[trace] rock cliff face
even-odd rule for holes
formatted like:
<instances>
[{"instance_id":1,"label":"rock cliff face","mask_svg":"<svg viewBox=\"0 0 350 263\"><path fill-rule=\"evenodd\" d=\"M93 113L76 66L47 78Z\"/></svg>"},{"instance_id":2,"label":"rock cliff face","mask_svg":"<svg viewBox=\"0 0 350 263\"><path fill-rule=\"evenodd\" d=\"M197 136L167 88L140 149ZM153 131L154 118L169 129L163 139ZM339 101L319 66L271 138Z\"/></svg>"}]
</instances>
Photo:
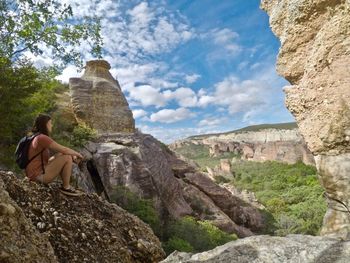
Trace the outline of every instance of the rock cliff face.
<instances>
[{"instance_id":1,"label":"rock cliff face","mask_svg":"<svg viewBox=\"0 0 350 263\"><path fill-rule=\"evenodd\" d=\"M108 195L112 194L116 186L125 186L140 197L153 200L161 218L179 218L186 215L191 215L202 220L209 220L224 231L237 233L241 237L251 235L264 227L264 219L258 209L237 197L228 190L215 184L212 180L203 173L199 172L196 167L190 165L176 157L174 153L150 135L140 133L126 134L120 134L101 136L94 142L90 142L82 153L95 163L96 173L101 179ZM96 188L86 165L82 165L82 170L75 170L79 186L89 192L95 192Z\"/></svg>"},{"instance_id":2,"label":"rock cliff face","mask_svg":"<svg viewBox=\"0 0 350 263\"><path fill-rule=\"evenodd\" d=\"M96 129L99 133L120 132L133 132L135 129L135 122L133 118L132 113L118 83L109 72L110 66L108 62L103 60L95 60L87 62L84 74L81 78L72 78L69 80L69 84L71 92L71 101L75 115L78 121L88 124L91 127Z\"/></svg>"},{"instance_id":3,"label":"rock cliff face","mask_svg":"<svg viewBox=\"0 0 350 263\"><path fill-rule=\"evenodd\" d=\"M102 201L98 196L85 194L79 197L68 197L60 193L56 184L46 186L24 180L18 180L13 173L0 171L0 262L143 262L158 262L165 256L159 241L150 228L138 218L121 209L117 205Z\"/></svg>"},{"instance_id":4,"label":"rock cliff face","mask_svg":"<svg viewBox=\"0 0 350 263\"><path fill-rule=\"evenodd\" d=\"M326 190L330 204L324 220L322 234L333 235L348 239L350 238L350 218L349 214L350 198L350 128L350 2L345 0L319 0L315 1L301 0L296 1L286 0L262 0L262 7L269 14L271 27L274 33L279 37L281 44L276 70L290 82L291 86L285 88L287 107L296 118L301 133L304 137L309 149L314 153L321 181Z\"/></svg>"},{"instance_id":5,"label":"rock cliff face","mask_svg":"<svg viewBox=\"0 0 350 263\"><path fill-rule=\"evenodd\" d=\"M170 145L170 148L176 151L177 148L187 143L200 144L207 145L209 148L209 153L213 156L220 156L221 153L230 152L240 155L242 159L256 161L267 161L271 160L284 162L292 164L301 161L306 164L311 165L315 165L314 157L308 149L302 137L299 133L297 129L264 129L259 131L249 131L235 132L210 136L193 137L182 141L176 142Z\"/></svg>"},{"instance_id":6,"label":"rock cliff face","mask_svg":"<svg viewBox=\"0 0 350 263\"><path fill-rule=\"evenodd\" d=\"M233 262L266 263L274 262L293 263L297 262L310 263L318 262L321 263L348 263L350 256L350 242L340 242L337 240L324 237L320 237L297 235L290 235L285 237L256 236L233 241L209 251L196 254L185 253L181 252L174 252L162 263L176 263L180 262L185 263L204 262L209 263L229 263Z\"/></svg>"}]
</instances>

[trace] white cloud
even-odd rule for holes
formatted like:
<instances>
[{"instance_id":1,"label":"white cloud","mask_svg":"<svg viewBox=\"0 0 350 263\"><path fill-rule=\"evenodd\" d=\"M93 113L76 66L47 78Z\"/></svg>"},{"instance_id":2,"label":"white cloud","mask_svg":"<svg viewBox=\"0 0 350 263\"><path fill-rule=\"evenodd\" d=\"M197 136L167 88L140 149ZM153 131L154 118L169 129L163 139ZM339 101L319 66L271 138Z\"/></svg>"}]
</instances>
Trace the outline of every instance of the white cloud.
<instances>
[{"instance_id":1,"label":"white cloud","mask_svg":"<svg viewBox=\"0 0 350 263\"><path fill-rule=\"evenodd\" d=\"M167 98L169 100L173 99L177 101L178 104L182 107L193 107L197 106L198 101L197 97L195 93L192 89L183 87L179 88L174 91L167 90L163 93L166 99Z\"/></svg>"},{"instance_id":2,"label":"white cloud","mask_svg":"<svg viewBox=\"0 0 350 263\"><path fill-rule=\"evenodd\" d=\"M184 108L179 108L175 110L171 109L164 109L152 114L151 113L150 120L153 122L172 123L191 118L195 116L194 113L190 112L188 109Z\"/></svg>"},{"instance_id":3,"label":"white cloud","mask_svg":"<svg viewBox=\"0 0 350 263\"><path fill-rule=\"evenodd\" d=\"M237 43L238 37L239 39L239 34L227 28L219 29L220 28L215 28L208 34L206 34L207 37L213 39L213 42L218 45L224 47L225 50L226 48L226 55L236 55L242 51L242 47ZM209 57L214 58L218 57L217 56L214 51L214 53L209 55ZM222 54L221 52L218 53Z\"/></svg>"},{"instance_id":4,"label":"white cloud","mask_svg":"<svg viewBox=\"0 0 350 263\"><path fill-rule=\"evenodd\" d=\"M189 84L195 83L201 76L197 74L194 74L190 75L186 75L185 78L186 82Z\"/></svg>"},{"instance_id":5,"label":"white cloud","mask_svg":"<svg viewBox=\"0 0 350 263\"><path fill-rule=\"evenodd\" d=\"M166 102L166 100L163 94L159 92L159 90L154 88L149 85L140 85L142 86L132 87L134 88L129 88L128 93L129 91L129 96L131 99L141 103L142 106L149 106L153 105L157 107L165 106Z\"/></svg>"},{"instance_id":6,"label":"white cloud","mask_svg":"<svg viewBox=\"0 0 350 263\"><path fill-rule=\"evenodd\" d=\"M212 34L214 38L214 42L218 44L226 44L231 43L239 37L238 33L235 32L227 28L221 29L215 28L217 29L212 30Z\"/></svg>"},{"instance_id":7,"label":"white cloud","mask_svg":"<svg viewBox=\"0 0 350 263\"><path fill-rule=\"evenodd\" d=\"M202 127L205 126L209 127L209 126L213 127L214 126L218 126L223 124L226 119L222 118L212 118L214 117L206 119L201 120L198 124L198 126Z\"/></svg>"},{"instance_id":8,"label":"white cloud","mask_svg":"<svg viewBox=\"0 0 350 263\"><path fill-rule=\"evenodd\" d=\"M280 88L281 86L281 81L276 74L273 65L269 67L266 67L264 71L260 71L247 80L242 80L235 76L231 75L214 85L215 91L211 93L206 93L205 91L199 92L198 106L204 107L210 105L220 106L221 110L224 106L231 115L239 113L247 114L242 118L245 120L262 113L269 104L270 108L276 101L276 96L283 96Z\"/></svg>"},{"instance_id":9,"label":"white cloud","mask_svg":"<svg viewBox=\"0 0 350 263\"><path fill-rule=\"evenodd\" d=\"M81 73L78 68L72 65L70 65L64 69L61 75L56 77L57 80L59 80L64 83L68 83L69 82L69 78L78 77L82 76L81 75Z\"/></svg>"},{"instance_id":10,"label":"white cloud","mask_svg":"<svg viewBox=\"0 0 350 263\"><path fill-rule=\"evenodd\" d=\"M141 109L134 109L132 110L133 116L135 119L140 118L141 118L147 115L147 112L145 110Z\"/></svg>"},{"instance_id":11,"label":"white cloud","mask_svg":"<svg viewBox=\"0 0 350 263\"><path fill-rule=\"evenodd\" d=\"M210 104L211 104L215 103L216 99L214 96L203 95L202 97L201 95L198 101L198 106L201 107L205 107L209 105Z\"/></svg>"}]
</instances>

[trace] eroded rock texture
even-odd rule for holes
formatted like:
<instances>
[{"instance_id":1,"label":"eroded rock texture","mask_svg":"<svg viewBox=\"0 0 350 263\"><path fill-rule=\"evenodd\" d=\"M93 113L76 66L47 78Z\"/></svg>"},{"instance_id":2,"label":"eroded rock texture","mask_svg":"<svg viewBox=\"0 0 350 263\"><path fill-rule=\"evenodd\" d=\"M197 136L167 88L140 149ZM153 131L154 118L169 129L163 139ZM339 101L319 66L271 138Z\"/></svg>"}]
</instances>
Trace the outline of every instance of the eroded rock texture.
<instances>
[{"instance_id":1,"label":"eroded rock texture","mask_svg":"<svg viewBox=\"0 0 350 263\"><path fill-rule=\"evenodd\" d=\"M103 60L95 60L87 62L84 74L81 78L72 78L69 80L69 84L71 92L71 101L75 115L78 121L82 122L95 129L100 133L119 132L134 132L135 128L135 122L131 111L118 83L109 72L110 66L108 62Z\"/></svg>"},{"instance_id":2,"label":"eroded rock texture","mask_svg":"<svg viewBox=\"0 0 350 263\"><path fill-rule=\"evenodd\" d=\"M0 262L65 262L143 262L158 262L165 257L159 240L153 233L149 226L136 217L117 206L101 200L97 195L84 194L78 197L68 197L60 193L58 185L54 183L47 186L25 180L19 180L13 173L0 171Z\"/></svg>"},{"instance_id":3,"label":"eroded rock texture","mask_svg":"<svg viewBox=\"0 0 350 263\"><path fill-rule=\"evenodd\" d=\"M7 176L13 177L11 173L0 172L0 262L58 262L53 249L49 241L48 236L39 234L40 233L17 204L10 196L2 179L2 177Z\"/></svg>"},{"instance_id":4,"label":"eroded rock texture","mask_svg":"<svg viewBox=\"0 0 350 263\"><path fill-rule=\"evenodd\" d=\"M133 134L118 134L101 136L94 142L90 142L85 148L83 154L94 161L98 173L109 195L119 186L126 187L139 196L152 200L161 218L180 218L186 215L191 215L201 220L208 220L224 231L237 233L240 237L249 236L263 229L264 225L264 218L258 209L234 195L228 190L218 185L204 174L198 171L196 167L189 164L179 158L163 144L150 135L137 132ZM95 192L96 188L86 165L82 165L82 171L76 170L79 186L90 192Z\"/></svg>"},{"instance_id":5,"label":"eroded rock texture","mask_svg":"<svg viewBox=\"0 0 350 263\"><path fill-rule=\"evenodd\" d=\"M349 262L350 254L350 242L339 242L338 240L325 237L318 237L302 235L290 235L286 237L256 236L250 237L230 242L221 246L217 247L212 250L196 254L180 252L174 252L162 263L197 263L201 262L210 263L229 263L234 262L265 263L269 263L273 262L278 263L294 263L298 262L309 263L345 263Z\"/></svg>"},{"instance_id":6,"label":"eroded rock texture","mask_svg":"<svg viewBox=\"0 0 350 263\"><path fill-rule=\"evenodd\" d=\"M322 183L326 190L330 204L324 220L322 234L332 235L347 239L350 238L350 141L350 2L346 0L299 0L295 1L287 0L262 0L262 7L270 15L270 22L273 32L279 37L281 44L276 70L290 82L291 86L285 88L287 107L296 118L301 133L304 137L309 148L316 157L316 163Z\"/></svg>"},{"instance_id":7,"label":"eroded rock texture","mask_svg":"<svg viewBox=\"0 0 350 263\"><path fill-rule=\"evenodd\" d=\"M241 159L261 162L268 161L277 161L292 164L300 161L309 165L315 165L315 161L313 156L309 149L306 146L305 142L297 129L270 129L272 128L255 131L240 131L207 136L200 136L178 141L170 145L171 149L175 150L187 144L201 144L209 147L209 152L211 156L219 156L224 153L231 152L241 156Z\"/></svg>"}]
</instances>

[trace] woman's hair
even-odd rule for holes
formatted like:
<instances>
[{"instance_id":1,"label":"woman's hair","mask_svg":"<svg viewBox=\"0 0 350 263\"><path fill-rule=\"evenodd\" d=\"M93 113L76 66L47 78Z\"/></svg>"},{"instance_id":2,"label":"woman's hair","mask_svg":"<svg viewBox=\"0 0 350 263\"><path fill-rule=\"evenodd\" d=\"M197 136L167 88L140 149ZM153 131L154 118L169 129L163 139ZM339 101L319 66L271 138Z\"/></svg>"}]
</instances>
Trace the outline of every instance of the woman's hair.
<instances>
[{"instance_id":1,"label":"woman's hair","mask_svg":"<svg viewBox=\"0 0 350 263\"><path fill-rule=\"evenodd\" d=\"M51 117L49 115L45 114L39 114L36 118L33 125L32 130L33 133L38 133L38 132L46 135L49 136L49 132L47 128L47 124L50 119L51 121Z\"/></svg>"}]
</instances>

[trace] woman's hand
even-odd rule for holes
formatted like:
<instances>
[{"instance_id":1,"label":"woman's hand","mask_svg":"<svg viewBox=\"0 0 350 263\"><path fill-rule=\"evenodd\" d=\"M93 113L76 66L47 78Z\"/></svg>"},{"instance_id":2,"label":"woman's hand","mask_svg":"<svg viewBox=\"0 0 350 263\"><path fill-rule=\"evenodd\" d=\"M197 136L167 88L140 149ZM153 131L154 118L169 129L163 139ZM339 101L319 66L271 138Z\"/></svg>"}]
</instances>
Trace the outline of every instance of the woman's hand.
<instances>
[{"instance_id":1,"label":"woman's hand","mask_svg":"<svg viewBox=\"0 0 350 263\"><path fill-rule=\"evenodd\" d=\"M83 161L83 156L81 155L79 156L76 155L72 156L72 159L74 163L79 164L82 159Z\"/></svg>"}]
</instances>

